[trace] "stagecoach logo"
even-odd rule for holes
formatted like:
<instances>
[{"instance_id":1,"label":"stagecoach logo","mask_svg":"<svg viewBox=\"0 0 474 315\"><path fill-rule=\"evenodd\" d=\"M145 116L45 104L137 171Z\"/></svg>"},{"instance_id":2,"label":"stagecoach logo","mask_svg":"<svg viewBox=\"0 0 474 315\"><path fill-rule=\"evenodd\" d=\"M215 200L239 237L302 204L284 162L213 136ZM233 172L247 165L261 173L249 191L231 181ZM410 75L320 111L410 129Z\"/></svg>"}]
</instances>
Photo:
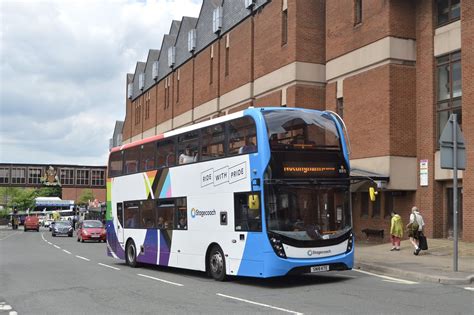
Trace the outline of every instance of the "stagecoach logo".
<instances>
[{"instance_id":1,"label":"stagecoach logo","mask_svg":"<svg viewBox=\"0 0 474 315\"><path fill-rule=\"evenodd\" d=\"M320 250L322 251L314 250L308 250L307 255L310 256L317 255L328 254L332 253L331 252L330 248L329 250Z\"/></svg>"},{"instance_id":2,"label":"stagecoach logo","mask_svg":"<svg viewBox=\"0 0 474 315\"><path fill-rule=\"evenodd\" d=\"M202 211L198 209L192 208L191 211L191 217L194 218L197 216L200 217L208 216L212 216L216 215L216 211L215 209L206 211Z\"/></svg>"},{"instance_id":3,"label":"stagecoach logo","mask_svg":"<svg viewBox=\"0 0 474 315\"><path fill-rule=\"evenodd\" d=\"M212 169L207 170L201 173L201 187L204 187L213 184L213 186L217 186L228 182L231 184L240 180L246 178L246 164L245 162L231 167L227 166L216 170Z\"/></svg>"}]
</instances>

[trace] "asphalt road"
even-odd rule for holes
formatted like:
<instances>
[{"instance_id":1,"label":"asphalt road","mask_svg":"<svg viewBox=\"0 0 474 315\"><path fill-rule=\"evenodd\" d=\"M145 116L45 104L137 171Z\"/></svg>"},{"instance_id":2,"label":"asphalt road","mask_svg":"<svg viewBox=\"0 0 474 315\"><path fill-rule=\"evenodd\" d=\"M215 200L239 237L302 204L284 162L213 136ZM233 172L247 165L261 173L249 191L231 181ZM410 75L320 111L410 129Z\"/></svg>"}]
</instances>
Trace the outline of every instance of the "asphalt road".
<instances>
[{"instance_id":1,"label":"asphalt road","mask_svg":"<svg viewBox=\"0 0 474 315\"><path fill-rule=\"evenodd\" d=\"M131 269L122 262L106 256L105 243L77 243L75 237L54 237L45 229L39 232L28 232L1 229L0 234L0 314L8 314L10 310L22 314L233 314L258 314L262 313L281 314L450 314L471 314L474 307L474 292L461 286L450 286L410 281L354 271L337 272L269 279L234 278L226 282L217 282L206 277L204 273L177 269L149 266Z\"/></svg>"}]
</instances>

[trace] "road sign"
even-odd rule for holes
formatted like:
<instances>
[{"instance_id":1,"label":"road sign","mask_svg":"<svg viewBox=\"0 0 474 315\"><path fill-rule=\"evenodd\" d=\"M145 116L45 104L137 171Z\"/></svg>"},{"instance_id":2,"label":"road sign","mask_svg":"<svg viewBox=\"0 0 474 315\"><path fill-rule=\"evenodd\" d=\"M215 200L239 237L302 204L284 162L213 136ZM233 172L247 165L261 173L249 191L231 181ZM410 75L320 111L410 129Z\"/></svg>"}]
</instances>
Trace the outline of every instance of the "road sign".
<instances>
[{"instance_id":1,"label":"road sign","mask_svg":"<svg viewBox=\"0 0 474 315\"><path fill-rule=\"evenodd\" d=\"M453 150L455 146L457 149L456 156L457 154L457 170L465 170L465 147L464 138L461 130L456 120L453 120L451 116L444 128L439 141L441 154L441 168L446 169L453 169L454 165ZM454 137L456 137L456 143L454 143ZM452 126L454 122L455 126Z\"/></svg>"}]
</instances>

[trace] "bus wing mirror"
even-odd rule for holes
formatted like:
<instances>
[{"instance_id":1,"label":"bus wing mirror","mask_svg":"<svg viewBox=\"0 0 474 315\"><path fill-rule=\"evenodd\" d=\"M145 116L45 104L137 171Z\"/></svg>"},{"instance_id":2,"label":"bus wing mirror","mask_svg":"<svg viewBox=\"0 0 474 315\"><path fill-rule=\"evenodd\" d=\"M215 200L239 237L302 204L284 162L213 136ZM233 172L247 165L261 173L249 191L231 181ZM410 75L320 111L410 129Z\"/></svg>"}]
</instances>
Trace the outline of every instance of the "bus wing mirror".
<instances>
[{"instance_id":1,"label":"bus wing mirror","mask_svg":"<svg viewBox=\"0 0 474 315\"><path fill-rule=\"evenodd\" d=\"M377 190L376 192L374 187L369 187L369 196L371 201L374 202L376 199L376 195L378 194Z\"/></svg>"},{"instance_id":2,"label":"bus wing mirror","mask_svg":"<svg viewBox=\"0 0 474 315\"><path fill-rule=\"evenodd\" d=\"M256 194L252 194L248 196L248 205L249 209L256 210L260 209L259 208L259 196Z\"/></svg>"}]
</instances>

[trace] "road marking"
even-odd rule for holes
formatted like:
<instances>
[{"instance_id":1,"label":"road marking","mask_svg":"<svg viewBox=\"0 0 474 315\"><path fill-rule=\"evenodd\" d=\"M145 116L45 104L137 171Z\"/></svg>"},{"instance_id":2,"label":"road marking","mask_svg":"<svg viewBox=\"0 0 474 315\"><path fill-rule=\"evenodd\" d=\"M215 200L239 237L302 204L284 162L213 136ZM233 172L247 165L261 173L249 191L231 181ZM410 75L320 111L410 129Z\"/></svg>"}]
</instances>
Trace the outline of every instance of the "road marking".
<instances>
[{"instance_id":1,"label":"road marking","mask_svg":"<svg viewBox=\"0 0 474 315\"><path fill-rule=\"evenodd\" d=\"M463 288L469 291L474 291L474 287L465 287Z\"/></svg>"},{"instance_id":2,"label":"road marking","mask_svg":"<svg viewBox=\"0 0 474 315\"><path fill-rule=\"evenodd\" d=\"M48 241L47 243L50 245L54 245L52 243Z\"/></svg>"},{"instance_id":3,"label":"road marking","mask_svg":"<svg viewBox=\"0 0 474 315\"><path fill-rule=\"evenodd\" d=\"M90 259L80 256L76 255L75 257L76 257L83 260L88 261L90 261Z\"/></svg>"},{"instance_id":4,"label":"road marking","mask_svg":"<svg viewBox=\"0 0 474 315\"><path fill-rule=\"evenodd\" d=\"M62 249L60 247L54 244L53 246L58 249Z\"/></svg>"},{"instance_id":5,"label":"road marking","mask_svg":"<svg viewBox=\"0 0 474 315\"><path fill-rule=\"evenodd\" d=\"M63 251L64 252L68 254L70 254L72 253L66 250L64 248Z\"/></svg>"},{"instance_id":6,"label":"road marking","mask_svg":"<svg viewBox=\"0 0 474 315\"><path fill-rule=\"evenodd\" d=\"M17 315L19 314L15 311L11 311L10 310L9 315Z\"/></svg>"},{"instance_id":7,"label":"road marking","mask_svg":"<svg viewBox=\"0 0 474 315\"><path fill-rule=\"evenodd\" d=\"M230 296L218 293L216 295L223 297L232 299L248 303L265 307L270 308L284 312L295 314L302 315L303 313L293 311L282 308L269 305L256 302L240 298Z\"/></svg>"},{"instance_id":8,"label":"road marking","mask_svg":"<svg viewBox=\"0 0 474 315\"><path fill-rule=\"evenodd\" d=\"M98 265L99 265L110 268L116 270L121 270L119 268L108 265L102 263L98 263Z\"/></svg>"},{"instance_id":9,"label":"road marking","mask_svg":"<svg viewBox=\"0 0 474 315\"><path fill-rule=\"evenodd\" d=\"M44 238L44 234L42 231L41 235L42 239L46 242L48 241Z\"/></svg>"},{"instance_id":10,"label":"road marking","mask_svg":"<svg viewBox=\"0 0 474 315\"><path fill-rule=\"evenodd\" d=\"M142 274L136 274L139 276L151 279L162 282L178 286L183 286L185 285L181 284L169 281L162 279L157 278Z\"/></svg>"},{"instance_id":11,"label":"road marking","mask_svg":"<svg viewBox=\"0 0 474 315\"><path fill-rule=\"evenodd\" d=\"M19 231L16 232L5 237L1 239L0 240L1 241L5 240L6 239L19 233Z\"/></svg>"},{"instance_id":12,"label":"road marking","mask_svg":"<svg viewBox=\"0 0 474 315\"><path fill-rule=\"evenodd\" d=\"M355 269L352 270L354 271L366 274L384 279L386 279L383 281L390 282L404 284L418 284L418 282L414 282L412 281L395 278L387 276L380 275L373 273L361 270Z\"/></svg>"}]
</instances>

